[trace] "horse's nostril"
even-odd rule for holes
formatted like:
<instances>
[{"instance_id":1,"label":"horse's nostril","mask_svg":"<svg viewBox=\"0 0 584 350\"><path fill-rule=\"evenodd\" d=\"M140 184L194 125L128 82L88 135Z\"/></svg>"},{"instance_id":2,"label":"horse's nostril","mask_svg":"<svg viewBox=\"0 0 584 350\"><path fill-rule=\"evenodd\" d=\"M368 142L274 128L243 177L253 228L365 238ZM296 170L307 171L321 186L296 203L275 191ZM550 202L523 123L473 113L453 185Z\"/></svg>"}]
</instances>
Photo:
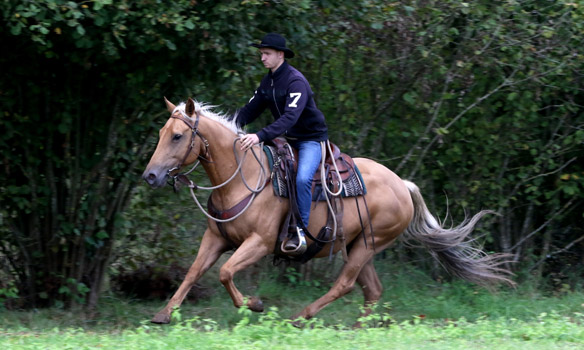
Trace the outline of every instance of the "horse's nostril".
<instances>
[{"instance_id":1,"label":"horse's nostril","mask_svg":"<svg viewBox=\"0 0 584 350\"><path fill-rule=\"evenodd\" d=\"M143 177L144 179L149 185L153 185L157 179L157 178L156 174L152 173L148 173L146 176L146 173Z\"/></svg>"}]
</instances>

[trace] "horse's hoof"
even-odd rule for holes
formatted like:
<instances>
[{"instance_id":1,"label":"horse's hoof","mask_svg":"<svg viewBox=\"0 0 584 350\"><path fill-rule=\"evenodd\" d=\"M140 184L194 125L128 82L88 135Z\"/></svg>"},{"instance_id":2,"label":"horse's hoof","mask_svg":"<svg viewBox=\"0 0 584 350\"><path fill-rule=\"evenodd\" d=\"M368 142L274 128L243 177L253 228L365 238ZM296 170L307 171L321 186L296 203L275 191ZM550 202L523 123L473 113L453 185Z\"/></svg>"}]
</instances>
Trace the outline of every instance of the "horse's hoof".
<instances>
[{"instance_id":1,"label":"horse's hoof","mask_svg":"<svg viewBox=\"0 0 584 350\"><path fill-rule=\"evenodd\" d=\"M256 297L251 297L248 301L247 305L250 310L256 312L263 312L264 310L264 306L262 300Z\"/></svg>"},{"instance_id":2,"label":"horse's hoof","mask_svg":"<svg viewBox=\"0 0 584 350\"><path fill-rule=\"evenodd\" d=\"M171 319L170 315L169 315L165 313L158 313L151 319L151 323L160 324L169 324Z\"/></svg>"},{"instance_id":3,"label":"horse's hoof","mask_svg":"<svg viewBox=\"0 0 584 350\"><path fill-rule=\"evenodd\" d=\"M294 327L299 329L304 327L305 321L303 318L297 318L289 320L289 323Z\"/></svg>"}]
</instances>

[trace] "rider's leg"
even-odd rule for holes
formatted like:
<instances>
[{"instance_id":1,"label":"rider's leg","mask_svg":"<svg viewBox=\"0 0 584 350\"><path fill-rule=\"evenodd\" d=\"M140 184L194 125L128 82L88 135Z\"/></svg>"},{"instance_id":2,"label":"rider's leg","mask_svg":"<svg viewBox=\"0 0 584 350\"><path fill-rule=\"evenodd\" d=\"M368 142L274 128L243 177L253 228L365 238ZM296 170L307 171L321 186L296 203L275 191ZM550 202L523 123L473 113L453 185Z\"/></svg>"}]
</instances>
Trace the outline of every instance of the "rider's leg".
<instances>
[{"instance_id":1,"label":"rider's leg","mask_svg":"<svg viewBox=\"0 0 584 350\"><path fill-rule=\"evenodd\" d=\"M319 142L315 141L302 141L300 142L296 142L292 145L298 150L298 168L296 177L297 203L304 226L308 227L312 198L312 180L321 160L321 147ZM294 239L290 240L286 246L286 249L295 248L299 243L298 236Z\"/></svg>"}]
</instances>

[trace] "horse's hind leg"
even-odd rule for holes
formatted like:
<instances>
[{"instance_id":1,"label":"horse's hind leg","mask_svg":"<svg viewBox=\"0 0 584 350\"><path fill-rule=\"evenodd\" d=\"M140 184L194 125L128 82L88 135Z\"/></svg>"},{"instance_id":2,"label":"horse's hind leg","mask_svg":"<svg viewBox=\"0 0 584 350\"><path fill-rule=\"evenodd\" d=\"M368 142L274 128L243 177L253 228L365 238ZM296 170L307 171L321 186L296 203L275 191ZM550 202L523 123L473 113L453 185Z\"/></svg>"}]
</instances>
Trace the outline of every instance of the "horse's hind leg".
<instances>
[{"instance_id":1,"label":"horse's hind leg","mask_svg":"<svg viewBox=\"0 0 584 350\"><path fill-rule=\"evenodd\" d=\"M364 296L364 310L360 317L365 317L371 314L373 306L378 302L382 294L383 288L375 269L373 263L373 258L367 262L359 274L357 278L357 283L361 286ZM353 327L359 327L362 325L358 321Z\"/></svg>"},{"instance_id":2,"label":"horse's hind leg","mask_svg":"<svg viewBox=\"0 0 584 350\"><path fill-rule=\"evenodd\" d=\"M216 262L219 257L228 247L227 243L221 238L213 235L208 228L203 237L199 251L195 260L177 291L173 296L165 308L160 311L152 318L151 322L161 324L166 324L170 322L171 316L173 309L180 306L190 289L203 274Z\"/></svg>"},{"instance_id":3,"label":"horse's hind leg","mask_svg":"<svg viewBox=\"0 0 584 350\"><path fill-rule=\"evenodd\" d=\"M339 276L330 290L323 296L308 306L292 319L300 318L309 319L330 303L352 291L355 282L364 268L369 264L375 252L371 249L366 248L361 241L352 248L347 261L344 266ZM368 292L369 298L375 298L375 293ZM371 277L371 270L366 270L370 272L364 274Z\"/></svg>"},{"instance_id":4,"label":"horse's hind leg","mask_svg":"<svg viewBox=\"0 0 584 350\"><path fill-rule=\"evenodd\" d=\"M270 253L270 249L266 246L263 238L257 234L254 233L242 243L240 247L235 252L220 269L220 280L230 295L233 301L235 307L240 307L244 305L244 297L236 287L233 281L234 274L244 269L258 261L263 257ZM263 302L258 298L248 298L247 305L251 311L263 312Z\"/></svg>"}]
</instances>

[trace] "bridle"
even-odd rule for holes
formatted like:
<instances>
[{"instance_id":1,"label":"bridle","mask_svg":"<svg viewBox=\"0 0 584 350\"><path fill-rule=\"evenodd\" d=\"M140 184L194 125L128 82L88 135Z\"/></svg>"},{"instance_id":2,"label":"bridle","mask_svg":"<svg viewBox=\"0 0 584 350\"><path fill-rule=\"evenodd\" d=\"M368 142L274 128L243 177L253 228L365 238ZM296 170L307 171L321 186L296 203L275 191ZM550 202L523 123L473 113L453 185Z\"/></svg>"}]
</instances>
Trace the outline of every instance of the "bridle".
<instances>
[{"instance_id":1,"label":"bridle","mask_svg":"<svg viewBox=\"0 0 584 350\"><path fill-rule=\"evenodd\" d=\"M176 107L170 117L183 121L191 130L191 142L181 162L176 166L167 171L167 175L170 178L169 183L177 193L180 188L180 184L186 185L189 189L194 200L203 213L209 218L218 223L233 221L245 212L250 206L258 193L262 192L266 185L269 181L263 161L263 157L259 156L252 150L255 159L260 165L260 175L255 189L249 186L241 170L247 151L246 150L242 159L239 159L236 152L236 144L240 138L235 138L233 144L233 151L238 165L231 177L224 182L218 185L209 187L197 186L192 180L187 177L200 163L200 161L211 163L210 156L208 140L199 132L198 128L200 117L199 113L195 110L195 118L194 122L181 108ZM243 209L233 216L226 219L217 218L210 215L202 206L196 196L194 191L198 189L209 190L214 190L223 187L232 181L238 173L240 173L244 184L251 193L249 200ZM195 146L195 141L197 136L201 139L205 147L205 156L198 155L196 164L188 171L183 173L178 172L182 167ZM263 144L261 144L259 149L263 149Z\"/></svg>"},{"instance_id":2,"label":"bridle","mask_svg":"<svg viewBox=\"0 0 584 350\"><path fill-rule=\"evenodd\" d=\"M184 111L176 107L170 117L183 121L191 130L191 139L190 144L186 151L184 156L178 165L168 170L167 174L172 181L172 184L169 180L169 184L173 186L174 190L178 191L177 181L186 185L193 185L196 187L186 176L192 172L198 165L200 160L209 162L209 141L199 132L198 127L200 117L199 113L195 111L195 117L194 124L191 117L188 117ZM195 146L195 142L198 135L205 147L205 153L204 157L199 154L197 158L198 160L196 164L188 171L184 173L179 173L178 170L180 170ZM176 171L176 173L172 174Z\"/></svg>"}]
</instances>

